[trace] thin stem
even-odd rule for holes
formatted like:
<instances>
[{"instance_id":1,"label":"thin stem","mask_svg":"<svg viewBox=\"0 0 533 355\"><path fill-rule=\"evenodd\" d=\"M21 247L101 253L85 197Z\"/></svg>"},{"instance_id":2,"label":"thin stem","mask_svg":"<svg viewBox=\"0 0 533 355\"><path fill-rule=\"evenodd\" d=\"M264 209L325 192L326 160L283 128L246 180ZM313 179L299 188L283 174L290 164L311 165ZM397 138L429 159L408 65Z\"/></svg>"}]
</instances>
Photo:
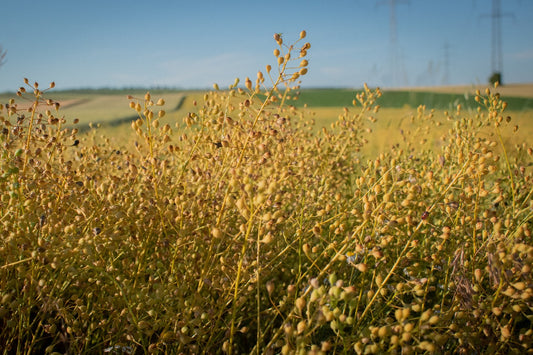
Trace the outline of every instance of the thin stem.
<instances>
[{"instance_id":1,"label":"thin stem","mask_svg":"<svg viewBox=\"0 0 533 355\"><path fill-rule=\"evenodd\" d=\"M247 247L247 242L252 230L253 225L253 221L255 213L252 211L249 218L246 233L244 239L238 266L234 289L233 300L232 314L231 318L230 335L228 353L232 354L235 329L235 323L237 308L237 300L239 288L240 280L242 272L244 257Z\"/></svg>"},{"instance_id":2,"label":"thin stem","mask_svg":"<svg viewBox=\"0 0 533 355\"><path fill-rule=\"evenodd\" d=\"M499 127L496 127L496 130L497 134L501 147L503 151L505 160L509 175L511 187L512 199L512 211L514 216L516 203L515 192L515 185L513 175L514 175L511 169L511 165L510 164L508 155L505 147Z\"/></svg>"},{"instance_id":3,"label":"thin stem","mask_svg":"<svg viewBox=\"0 0 533 355\"><path fill-rule=\"evenodd\" d=\"M35 100L32 105L32 110L28 128L26 143L25 144L25 148L26 152L29 150L32 134L33 125L36 111L39 104L40 99L41 95L41 91L37 90L36 91L35 96ZM24 175L28 161L29 161L29 154L25 154L25 156L24 163L22 171L22 175Z\"/></svg>"},{"instance_id":4,"label":"thin stem","mask_svg":"<svg viewBox=\"0 0 533 355\"><path fill-rule=\"evenodd\" d=\"M424 220L420 220L413 232L405 242L405 246L400 253L392 267L374 295L368 304L359 318L358 323L359 325L370 310L370 308L380 294L381 289L387 284L387 282L393 274L409 248L414 237L418 232L423 224L424 224ZM428 209L427 212L430 213L437 203L444 197L447 192L455 183L462 175L466 167L470 162L469 158L464 164L459 172L457 173L455 177L441 193L438 197Z\"/></svg>"}]
</instances>

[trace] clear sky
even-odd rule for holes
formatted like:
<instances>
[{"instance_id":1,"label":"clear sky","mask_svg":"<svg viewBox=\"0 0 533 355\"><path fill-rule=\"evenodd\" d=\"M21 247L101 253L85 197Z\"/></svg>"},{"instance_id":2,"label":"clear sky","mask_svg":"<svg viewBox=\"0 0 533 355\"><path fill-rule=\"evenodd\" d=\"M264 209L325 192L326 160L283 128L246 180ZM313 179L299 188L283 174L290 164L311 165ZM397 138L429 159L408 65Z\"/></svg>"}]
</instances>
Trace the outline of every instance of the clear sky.
<instances>
[{"instance_id":1,"label":"clear sky","mask_svg":"<svg viewBox=\"0 0 533 355\"><path fill-rule=\"evenodd\" d=\"M491 73L491 46L492 0L330 0L286 1L178 0L173 1L99 0L50 0L46 1L6 0L1 3L0 46L7 51L4 65L0 67L0 92L17 90L25 77L45 85L54 80L58 89L143 87L206 88L217 82L222 88L232 83L235 78L255 77L257 71L274 62L272 52L276 45L272 34L281 32L287 42L297 39L301 30L306 29L311 47L309 54L309 73L303 79L302 87L338 87L359 88L365 82L372 86L417 86L451 84L485 84ZM501 0L503 60L503 80L507 83L533 82L533 0ZM391 3L395 3L396 40L391 40Z\"/></svg>"}]
</instances>

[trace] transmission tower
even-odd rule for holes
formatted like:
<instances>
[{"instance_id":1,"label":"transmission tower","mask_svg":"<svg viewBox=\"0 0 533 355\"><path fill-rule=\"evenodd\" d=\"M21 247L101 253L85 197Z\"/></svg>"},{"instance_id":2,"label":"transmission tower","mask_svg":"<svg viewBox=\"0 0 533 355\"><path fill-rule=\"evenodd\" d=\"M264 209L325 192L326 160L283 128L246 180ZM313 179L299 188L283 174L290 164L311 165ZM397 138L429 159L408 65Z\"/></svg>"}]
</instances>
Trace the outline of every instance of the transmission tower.
<instances>
[{"instance_id":1,"label":"transmission tower","mask_svg":"<svg viewBox=\"0 0 533 355\"><path fill-rule=\"evenodd\" d=\"M491 26L492 47L491 50L491 68L492 72L491 77L488 81L499 81L500 84L502 84L503 71L503 58L502 41L501 26L502 18L508 16L513 16L512 14L506 13L501 13L501 4L500 0L492 0L492 13L488 16L490 16L492 21Z\"/></svg>"},{"instance_id":2,"label":"transmission tower","mask_svg":"<svg viewBox=\"0 0 533 355\"><path fill-rule=\"evenodd\" d=\"M449 42L445 42L444 45L444 69L444 73L442 81L442 84L446 85L449 84L450 71L449 70L450 65L449 52L450 46Z\"/></svg>"},{"instance_id":3,"label":"transmission tower","mask_svg":"<svg viewBox=\"0 0 533 355\"><path fill-rule=\"evenodd\" d=\"M502 73L503 67L502 53L501 32L501 17L502 17L500 4L500 0L493 0L492 3L492 60L491 65L492 73Z\"/></svg>"},{"instance_id":4,"label":"transmission tower","mask_svg":"<svg viewBox=\"0 0 533 355\"><path fill-rule=\"evenodd\" d=\"M396 9L396 5L403 3L409 3L407 1L397 0L385 0L378 3L378 4L382 4L387 3L390 7L390 22L389 26L390 34L390 60L392 80L392 85L395 86L398 84L399 80L398 81L399 76L400 66L399 53L397 41L397 32Z\"/></svg>"}]
</instances>

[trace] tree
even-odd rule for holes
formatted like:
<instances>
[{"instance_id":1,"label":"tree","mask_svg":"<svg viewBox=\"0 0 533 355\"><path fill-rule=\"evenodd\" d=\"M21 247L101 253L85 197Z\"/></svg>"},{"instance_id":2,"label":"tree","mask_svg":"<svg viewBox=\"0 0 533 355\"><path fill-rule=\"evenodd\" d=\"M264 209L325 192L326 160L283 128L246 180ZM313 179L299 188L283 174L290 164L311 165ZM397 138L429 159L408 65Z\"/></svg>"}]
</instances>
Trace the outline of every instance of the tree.
<instances>
[{"instance_id":1,"label":"tree","mask_svg":"<svg viewBox=\"0 0 533 355\"><path fill-rule=\"evenodd\" d=\"M502 80L501 73L499 72L495 72L490 76L489 80L490 84L494 85L497 81L501 86L502 84Z\"/></svg>"}]
</instances>

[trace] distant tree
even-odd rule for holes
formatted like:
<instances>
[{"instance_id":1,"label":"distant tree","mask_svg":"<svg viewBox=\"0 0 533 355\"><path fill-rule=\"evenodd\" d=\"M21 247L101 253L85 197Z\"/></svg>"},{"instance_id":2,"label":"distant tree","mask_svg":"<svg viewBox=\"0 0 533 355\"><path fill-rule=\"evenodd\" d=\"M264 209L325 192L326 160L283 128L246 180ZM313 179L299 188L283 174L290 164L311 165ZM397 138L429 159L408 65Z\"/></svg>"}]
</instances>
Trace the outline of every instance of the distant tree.
<instances>
[{"instance_id":1,"label":"distant tree","mask_svg":"<svg viewBox=\"0 0 533 355\"><path fill-rule=\"evenodd\" d=\"M489 79L490 84L494 85L497 81L500 85L504 84L502 82L502 77L501 73L497 72L494 72Z\"/></svg>"}]
</instances>

